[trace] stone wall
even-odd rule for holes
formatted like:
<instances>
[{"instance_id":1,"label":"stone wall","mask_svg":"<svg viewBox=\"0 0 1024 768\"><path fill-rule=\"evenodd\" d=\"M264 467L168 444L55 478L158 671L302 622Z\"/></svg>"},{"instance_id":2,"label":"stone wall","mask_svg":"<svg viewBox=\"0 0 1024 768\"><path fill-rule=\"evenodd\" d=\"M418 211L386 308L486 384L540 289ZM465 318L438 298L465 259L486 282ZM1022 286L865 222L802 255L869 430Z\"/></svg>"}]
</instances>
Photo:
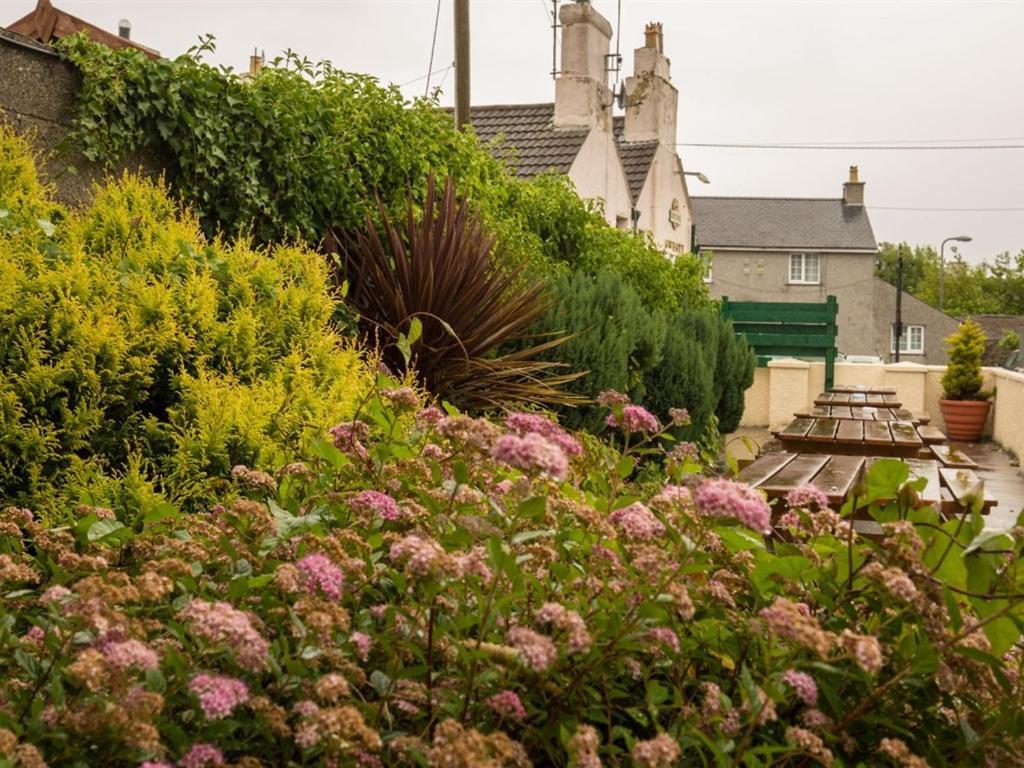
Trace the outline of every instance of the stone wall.
<instances>
[{"instance_id":1,"label":"stone wall","mask_svg":"<svg viewBox=\"0 0 1024 768\"><path fill-rule=\"evenodd\" d=\"M68 143L68 135L73 116L75 94L81 82L81 76L73 66L60 59L53 49L0 27L0 120L14 127L15 131L30 138L40 152L41 169L45 179L55 187L58 199L67 204L77 204L87 200L94 182L102 179L106 172L102 166L88 161ZM156 164L134 156L112 172L120 173L121 168L139 169L148 173L156 172Z\"/></svg>"}]
</instances>

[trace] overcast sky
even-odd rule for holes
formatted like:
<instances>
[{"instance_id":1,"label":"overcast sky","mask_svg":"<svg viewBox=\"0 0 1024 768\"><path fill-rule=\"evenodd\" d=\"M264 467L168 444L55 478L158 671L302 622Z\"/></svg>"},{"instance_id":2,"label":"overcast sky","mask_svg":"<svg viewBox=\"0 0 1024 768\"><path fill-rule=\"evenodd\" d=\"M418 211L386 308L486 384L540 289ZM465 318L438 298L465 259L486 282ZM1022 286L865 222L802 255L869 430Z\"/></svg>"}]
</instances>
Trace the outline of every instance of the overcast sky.
<instances>
[{"instance_id":1,"label":"overcast sky","mask_svg":"<svg viewBox=\"0 0 1024 768\"><path fill-rule=\"evenodd\" d=\"M932 143L1024 145L1024 2L827 2L700 2L621 0L621 42L626 76L632 69L632 50L642 43L645 22L663 21L666 50L679 96L679 141L701 143ZM970 261L1024 248L1024 149L923 151L721 149L679 146L685 168L710 176L710 187L690 179L692 194L838 197L849 165L859 165L877 239L938 245L944 237L962 234L974 236L961 250ZM214 62L245 68L254 46L272 56L287 48L401 85L408 96L424 93L437 0L265 0L53 0L58 7L115 31L120 17L132 20L133 38L171 57L185 51L201 33L213 33L219 42ZM471 0L473 104L552 101L550 0ZM441 0L434 69L441 70L452 62L452 0ZM32 9L36 0L2 0L0 23L7 24ZM442 103L451 104L453 80L451 70L434 74L431 85L443 85ZM617 0L593 0L594 6L616 25ZM1017 210L899 210L908 208Z\"/></svg>"}]
</instances>

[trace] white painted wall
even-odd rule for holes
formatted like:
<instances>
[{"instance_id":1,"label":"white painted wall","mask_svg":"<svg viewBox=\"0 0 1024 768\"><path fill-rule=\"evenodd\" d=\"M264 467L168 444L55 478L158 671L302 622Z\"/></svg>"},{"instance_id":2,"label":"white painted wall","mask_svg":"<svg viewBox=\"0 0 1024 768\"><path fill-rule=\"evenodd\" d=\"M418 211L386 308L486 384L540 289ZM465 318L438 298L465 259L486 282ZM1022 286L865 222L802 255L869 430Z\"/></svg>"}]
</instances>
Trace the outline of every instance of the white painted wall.
<instances>
[{"instance_id":1,"label":"white painted wall","mask_svg":"<svg viewBox=\"0 0 1024 768\"><path fill-rule=\"evenodd\" d=\"M651 233L656 243L664 248L667 241L680 244L684 252L689 252L692 218L687 190L679 161L674 148L663 144L658 149L637 203L640 214L637 228ZM673 199L677 201L680 221L676 228L670 222L670 211Z\"/></svg>"},{"instance_id":2,"label":"white painted wall","mask_svg":"<svg viewBox=\"0 0 1024 768\"><path fill-rule=\"evenodd\" d=\"M617 217L623 217L628 225L631 202L630 194L613 135L609 132L598 129L593 129L582 146L569 171L569 175L575 186L578 194L585 199L598 199L603 201L605 218L611 226L616 226Z\"/></svg>"}]
</instances>

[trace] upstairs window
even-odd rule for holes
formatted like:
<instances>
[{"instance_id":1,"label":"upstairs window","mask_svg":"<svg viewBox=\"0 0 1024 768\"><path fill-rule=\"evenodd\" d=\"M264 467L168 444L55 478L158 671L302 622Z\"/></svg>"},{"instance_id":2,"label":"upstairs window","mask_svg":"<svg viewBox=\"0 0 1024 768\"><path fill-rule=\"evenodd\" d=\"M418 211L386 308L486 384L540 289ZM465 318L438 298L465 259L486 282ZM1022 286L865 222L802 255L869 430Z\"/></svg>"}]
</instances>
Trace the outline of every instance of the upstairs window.
<instances>
[{"instance_id":1,"label":"upstairs window","mask_svg":"<svg viewBox=\"0 0 1024 768\"><path fill-rule=\"evenodd\" d=\"M815 253L791 253L789 265L789 284L820 284L820 255Z\"/></svg>"},{"instance_id":2,"label":"upstairs window","mask_svg":"<svg viewBox=\"0 0 1024 768\"><path fill-rule=\"evenodd\" d=\"M904 325L903 335L900 338L899 348L900 354L924 354L924 326L920 325ZM895 326L891 326L891 352L895 353L896 347L896 339Z\"/></svg>"},{"instance_id":3,"label":"upstairs window","mask_svg":"<svg viewBox=\"0 0 1024 768\"><path fill-rule=\"evenodd\" d=\"M713 283L713 266L711 254L702 253L699 257L703 265L703 281L708 284Z\"/></svg>"}]
</instances>

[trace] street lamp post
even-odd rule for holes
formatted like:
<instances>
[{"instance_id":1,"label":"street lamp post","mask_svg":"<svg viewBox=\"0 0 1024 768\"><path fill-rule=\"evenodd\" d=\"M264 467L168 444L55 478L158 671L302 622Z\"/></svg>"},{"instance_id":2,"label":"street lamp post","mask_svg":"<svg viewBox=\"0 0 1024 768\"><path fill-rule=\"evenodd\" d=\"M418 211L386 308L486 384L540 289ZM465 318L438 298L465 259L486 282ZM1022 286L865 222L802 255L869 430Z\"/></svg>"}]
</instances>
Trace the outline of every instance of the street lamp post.
<instances>
[{"instance_id":1,"label":"street lamp post","mask_svg":"<svg viewBox=\"0 0 1024 768\"><path fill-rule=\"evenodd\" d=\"M940 248L940 268L939 291L939 295L940 311L944 311L944 248L946 243L951 241L964 242L970 242L972 237L964 235L949 237L942 241Z\"/></svg>"},{"instance_id":2,"label":"street lamp post","mask_svg":"<svg viewBox=\"0 0 1024 768\"><path fill-rule=\"evenodd\" d=\"M709 178L701 172L689 172L683 171L683 176L687 175L694 176L701 182L705 184L709 184L710 182Z\"/></svg>"}]
</instances>

